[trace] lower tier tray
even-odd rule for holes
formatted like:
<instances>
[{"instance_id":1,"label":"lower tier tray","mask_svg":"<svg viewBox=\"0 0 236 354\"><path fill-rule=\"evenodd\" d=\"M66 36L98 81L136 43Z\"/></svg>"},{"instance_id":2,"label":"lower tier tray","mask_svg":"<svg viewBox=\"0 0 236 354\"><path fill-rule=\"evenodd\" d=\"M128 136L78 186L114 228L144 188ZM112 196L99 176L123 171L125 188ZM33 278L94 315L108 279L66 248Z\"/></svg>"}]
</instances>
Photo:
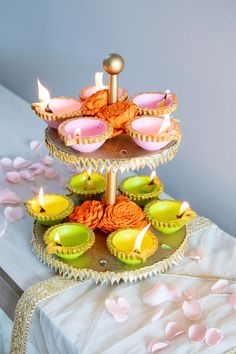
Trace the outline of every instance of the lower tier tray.
<instances>
[{"instance_id":1,"label":"lower tier tray","mask_svg":"<svg viewBox=\"0 0 236 354\"><path fill-rule=\"evenodd\" d=\"M184 227L174 234L163 234L154 229L149 229L157 235L159 243L159 247L157 251L153 256L149 257L145 264L137 265L128 265L121 262L108 252L106 245L106 236L101 230L95 230L96 240L94 246L89 250L76 259L72 260L61 259L54 255L49 255L46 251L45 245L43 239L43 235L47 228L36 221L34 223L32 236L33 250L39 260L53 269L61 275L70 278L80 280L86 280L90 279L96 283L106 283L112 285L121 281L128 282L132 282L144 279L153 275L164 272L181 261L187 248L188 227ZM165 248L160 246L164 244L170 246L170 250Z\"/></svg>"}]
</instances>

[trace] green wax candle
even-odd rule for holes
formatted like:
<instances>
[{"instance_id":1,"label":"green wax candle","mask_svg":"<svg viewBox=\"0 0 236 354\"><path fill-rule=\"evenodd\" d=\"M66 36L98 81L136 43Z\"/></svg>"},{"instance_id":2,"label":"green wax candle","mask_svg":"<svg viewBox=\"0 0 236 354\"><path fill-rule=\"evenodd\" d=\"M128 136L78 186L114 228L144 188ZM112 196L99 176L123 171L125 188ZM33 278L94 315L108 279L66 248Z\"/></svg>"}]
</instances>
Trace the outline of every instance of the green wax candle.
<instances>
[{"instance_id":1,"label":"green wax candle","mask_svg":"<svg viewBox=\"0 0 236 354\"><path fill-rule=\"evenodd\" d=\"M133 176L125 179L120 183L119 188L120 192L129 197L133 201L141 206L145 205L151 201L157 199L162 192L164 187L158 177L156 175L151 182L150 176Z\"/></svg>"},{"instance_id":2,"label":"green wax candle","mask_svg":"<svg viewBox=\"0 0 236 354\"><path fill-rule=\"evenodd\" d=\"M89 172L85 171L85 172L73 176L68 180L67 185L67 189L73 194L79 197L80 200L96 199L100 199L104 193L105 191L105 178L102 174L94 173L90 174Z\"/></svg>"},{"instance_id":3,"label":"green wax candle","mask_svg":"<svg viewBox=\"0 0 236 354\"><path fill-rule=\"evenodd\" d=\"M144 211L147 218L152 224L155 228L163 233L173 233L177 231L192 220L197 216L195 212L189 207L180 215L180 211L182 202L174 200L158 200L147 204Z\"/></svg>"}]
</instances>

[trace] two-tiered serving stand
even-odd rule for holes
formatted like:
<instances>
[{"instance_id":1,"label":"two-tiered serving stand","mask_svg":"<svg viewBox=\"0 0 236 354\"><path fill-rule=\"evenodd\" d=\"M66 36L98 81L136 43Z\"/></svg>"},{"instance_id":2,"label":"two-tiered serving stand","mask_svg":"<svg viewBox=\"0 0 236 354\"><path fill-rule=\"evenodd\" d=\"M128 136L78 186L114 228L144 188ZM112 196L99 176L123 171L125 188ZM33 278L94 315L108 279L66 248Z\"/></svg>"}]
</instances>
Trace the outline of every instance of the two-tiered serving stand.
<instances>
[{"instance_id":1,"label":"two-tiered serving stand","mask_svg":"<svg viewBox=\"0 0 236 354\"><path fill-rule=\"evenodd\" d=\"M63 276L75 279L82 280L90 279L97 283L101 282L111 284L119 283L122 280L126 282L130 282L144 279L148 277L165 271L170 268L181 260L187 247L188 226L184 227L174 234L163 234L152 228L152 230L157 236L160 244L168 244L170 247L166 249L159 247L156 253L147 260L146 263L139 265L130 265L122 263L108 252L106 245L106 237L101 230L95 230L96 240L94 246L85 253L76 259L72 260L60 259L53 255L48 254L44 244L43 237L46 227L35 221L33 229L33 249L39 259L53 269ZM180 139L170 141L168 145L157 151L150 151L144 150L137 146L128 135L120 135L106 141L102 147L95 151L87 154L78 152L67 146L59 138L57 130L49 127L45 131L45 142L50 154L67 164L74 164L81 170L88 170L89 168L93 171L106 172L106 188L105 197L107 204L114 204L116 199L117 189L116 180L118 172L122 173L130 170L134 171L148 167L155 170L160 164L163 164L173 159L177 152L180 144ZM117 59L116 55L111 55L104 60L104 67L110 76L109 89L109 103L117 103L118 74L122 71L123 67Z\"/></svg>"}]
</instances>

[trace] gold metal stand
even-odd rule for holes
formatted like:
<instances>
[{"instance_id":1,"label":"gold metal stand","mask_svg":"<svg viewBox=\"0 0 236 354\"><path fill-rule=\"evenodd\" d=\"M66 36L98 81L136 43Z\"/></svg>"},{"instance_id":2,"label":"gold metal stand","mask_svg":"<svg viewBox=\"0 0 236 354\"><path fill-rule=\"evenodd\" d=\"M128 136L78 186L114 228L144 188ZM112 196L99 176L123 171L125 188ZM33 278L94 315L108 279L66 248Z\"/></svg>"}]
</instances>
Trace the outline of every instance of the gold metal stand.
<instances>
[{"instance_id":1,"label":"gold metal stand","mask_svg":"<svg viewBox=\"0 0 236 354\"><path fill-rule=\"evenodd\" d=\"M105 199L107 204L110 205L114 205L116 201L116 195L117 191L116 182L116 177L117 173L112 170L106 172L106 186Z\"/></svg>"},{"instance_id":2,"label":"gold metal stand","mask_svg":"<svg viewBox=\"0 0 236 354\"><path fill-rule=\"evenodd\" d=\"M123 70L124 66L124 60L119 54L113 53L111 54L110 54L105 58L103 62L103 66L105 70L110 76L109 80L108 97L108 104L110 104L118 102L118 74Z\"/></svg>"}]
</instances>

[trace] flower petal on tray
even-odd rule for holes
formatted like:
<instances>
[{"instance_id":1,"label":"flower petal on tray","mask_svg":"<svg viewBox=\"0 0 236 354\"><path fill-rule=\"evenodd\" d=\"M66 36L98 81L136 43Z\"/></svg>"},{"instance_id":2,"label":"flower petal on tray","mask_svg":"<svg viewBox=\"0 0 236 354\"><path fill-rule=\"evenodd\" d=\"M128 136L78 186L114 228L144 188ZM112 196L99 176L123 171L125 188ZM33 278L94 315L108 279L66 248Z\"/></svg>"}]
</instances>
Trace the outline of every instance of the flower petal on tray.
<instances>
[{"instance_id":1,"label":"flower petal on tray","mask_svg":"<svg viewBox=\"0 0 236 354\"><path fill-rule=\"evenodd\" d=\"M45 165L43 163L39 162L35 163L34 163L29 166L29 169L32 170L43 169L44 170L45 169Z\"/></svg>"},{"instance_id":2,"label":"flower petal on tray","mask_svg":"<svg viewBox=\"0 0 236 354\"><path fill-rule=\"evenodd\" d=\"M7 188L3 188L1 189L0 190L0 204L18 204L20 202L20 198L15 194L16 193Z\"/></svg>"},{"instance_id":3,"label":"flower petal on tray","mask_svg":"<svg viewBox=\"0 0 236 354\"><path fill-rule=\"evenodd\" d=\"M41 162L46 165L48 166L49 165L53 164L53 160L54 161L52 157L48 155L45 156L40 159L40 163Z\"/></svg>"},{"instance_id":4,"label":"flower petal on tray","mask_svg":"<svg viewBox=\"0 0 236 354\"><path fill-rule=\"evenodd\" d=\"M158 342L160 341L154 339L152 340L151 340L148 346L148 353L154 353L159 351L167 347L168 345L169 344L162 342Z\"/></svg>"},{"instance_id":5,"label":"flower petal on tray","mask_svg":"<svg viewBox=\"0 0 236 354\"><path fill-rule=\"evenodd\" d=\"M201 249L197 250L195 249L191 251L190 252L188 256L190 259L195 260L199 263L203 260L204 256L204 250Z\"/></svg>"},{"instance_id":6,"label":"flower petal on tray","mask_svg":"<svg viewBox=\"0 0 236 354\"><path fill-rule=\"evenodd\" d=\"M160 310L157 310L151 318L151 322L155 322L159 320L163 315L164 311L163 309L158 309Z\"/></svg>"},{"instance_id":7,"label":"flower petal on tray","mask_svg":"<svg viewBox=\"0 0 236 354\"><path fill-rule=\"evenodd\" d=\"M233 293L229 298L229 302L236 311L236 291L234 292Z\"/></svg>"},{"instance_id":8,"label":"flower petal on tray","mask_svg":"<svg viewBox=\"0 0 236 354\"><path fill-rule=\"evenodd\" d=\"M10 221L13 222L22 219L24 216L24 209L21 207L6 207L4 211L5 218Z\"/></svg>"},{"instance_id":9,"label":"flower petal on tray","mask_svg":"<svg viewBox=\"0 0 236 354\"><path fill-rule=\"evenodd\" d=\"M228 280L224 279L220 279L211 287L211 291L214 293L220 293L226 290L228 290L228 282L229 284Z\"/></svg>"},{"instance_id":10,"label":"flower petal on tray","mask_svg":"<svg viewBox=\"0 0 236 354\"><path fill-rule=\"evenodd\" d=\"M30 164L30 162L23 158L19 156L15 158L13 162L13 167L17 169L21 169L29 166Z\"/></svg>"},{"instance_id":11,"label":"flower petal on tray","mask_svg":"<svg viewBox=\"0 0 236 354\"><path fill-rule=\"evenodd\" d=\"M148 305L151 306L156 306L164 302L169 300L170 295L169 294L169 289L167 285L160 281L158 281L158 283L146 293L143 296L143 302Z\"/></svg>"},{"instance_id":12,"label":"flower petal on tray","mask_svg":"<svg viewBox=\"0 0 236 354\"><path fill-rule=\"evenodd\" d=\"M171 321L166 325L165 332L166 338L169 340L171 340L178 336L186 331L182 324L175 322Z\"/></svg>"},{"instance_id":13,"label":"flower petal on tray","mask_svg":"<svg viewBox=\"0 0 236 354\"><path fill-rule=\"evenodd\" d=\"M24 179L28 181L34 181L35 179L33 173L29 170L21 170L20 172L19 170L19 175Z\"/></svg>"},{"instance_id":14,"label":"flower petal on tray","mask_svg":"<svg viewBox=\"0 0 236 354\"><path fill-rule=\"evenodd\" d=\"M6 157L5 157L0 160L0 164L3 169L8 169L12 168L13 163L12 160Z\"/></svg>"},{"instance_id":15,"label":"flower petal on tray","mask_svg":"<svg viewBox=\"0 0 236 354\"><path fill-rule=\"evenodd\" d=\"M118 298L118 300L106 299L105 304L105 306L107 310L113 317L117 322L122 322L127 321L130 310L130 306L126 301L124 298ZM119 300L119 304L118 302Z\"/></svg>"},{"instance_id":16,"label":"flower petal on tray","mask_svg":"<svg viewBox=\"0 0 236 354\"><path fill-rule=\"evenodd\" d=\"M186 318L192 321L196 321L200 319L202 315L202 310L201 306L197 300L193 298L194 299L184 301L182 305L182 309L184 314Z\"/></svg>"},{"instance_id":17,"label":"flower petal on tray","mask_svg":"<svg viewBox=\"0 0 236 354\"><path fill-rule=\"evenodd\" d=\"M188 336L191 341L196 342L200 342L204 340L207 331L207 327L204 325L199 324L201 325L193 324L195 325L190 326L188 330Z\"/></svg>"},{"instance_id":18,"label":"flower petal on tray","mask_svg":"<svg viewBox=\"0 0 236 354\"><path fill-rule=\"evenodd\" d=\"M21 181L21 177L19 173L15 171L11 171L6 173L6 178L9 182L14 183L19 183Z\"/></svg>"},{"instance_id":19,"label":"flower petal on tray","mask_svg":"<svg viewBox=\"0 0 236 354\"><path fill-rule=\"evenodd\" d=\"M41 147L41 145L38 141L34 140L30 142L30 149L36 151L40 149Z\"/></svg>"},{"instance_id":20,"label":"flower petal on tray","mask_svg":"<svg viewBox=\"0 0 236 354\"><path fill-rule=\"evenodd\" d=\"M47 168L44 173L44 177L48 179L54 179L58 174L58 173L55 169L51 168Z\"/></svg>"},{"instance_id":21,"label":"flower petal on tray","mask_svg":"<svg viewBox=\"0 0 236 354\"><path fill-rule=\"evenodd\" d=\"M216 328L209 328L206 333L205 341L208 346L213 346L219 343L220 343L223 338L223 336L220 330Z\"/></svg>"}]
</instances>

